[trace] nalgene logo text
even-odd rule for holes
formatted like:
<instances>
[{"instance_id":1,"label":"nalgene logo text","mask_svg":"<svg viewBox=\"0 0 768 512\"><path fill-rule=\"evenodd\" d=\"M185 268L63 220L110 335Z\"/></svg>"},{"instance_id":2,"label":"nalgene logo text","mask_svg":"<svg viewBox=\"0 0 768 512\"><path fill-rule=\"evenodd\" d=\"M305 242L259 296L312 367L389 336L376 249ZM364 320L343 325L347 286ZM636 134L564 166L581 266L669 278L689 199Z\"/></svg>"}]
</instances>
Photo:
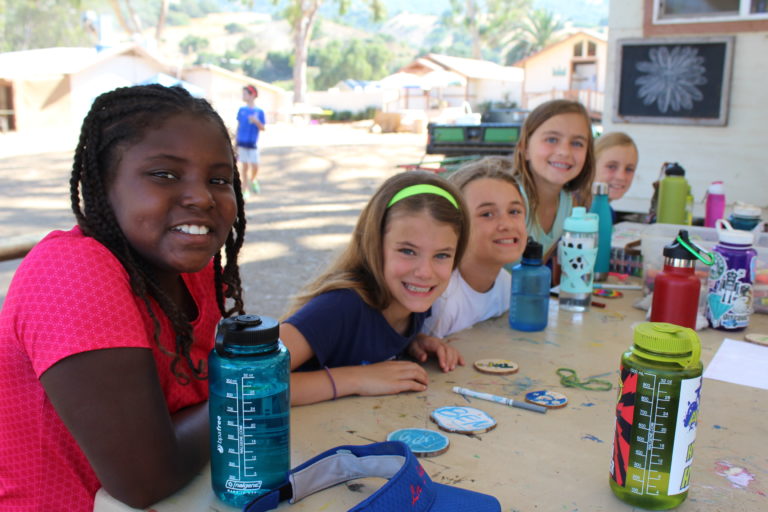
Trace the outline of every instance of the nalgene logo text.
<instances>
[{"instance_id":1,"label":"nalgene logo text","mask_svg":"<svg viewBox=\"0 0 768 512\"><path fill-rule=\"evenodd\" d=\"M255 491L260 489L262 485L262 481L252 481L246 482L235 480L227 480L225 485L228 490L237 491Z\"/></svg>"}]
</instances>

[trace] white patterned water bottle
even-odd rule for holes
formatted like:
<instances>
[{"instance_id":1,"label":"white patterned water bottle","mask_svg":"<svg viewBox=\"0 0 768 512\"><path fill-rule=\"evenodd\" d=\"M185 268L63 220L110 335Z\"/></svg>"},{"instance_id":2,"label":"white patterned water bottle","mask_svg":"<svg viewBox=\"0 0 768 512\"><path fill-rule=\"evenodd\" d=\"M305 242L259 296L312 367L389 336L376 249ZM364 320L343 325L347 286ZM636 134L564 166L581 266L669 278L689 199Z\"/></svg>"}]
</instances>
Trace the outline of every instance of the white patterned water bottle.
<instances>
[{"instance_id":1,"label":"white patterned water bottle","mask_svg":"<svg viewBox=\"0 0 768 512\"><path fill-rule=\"evenodd\" d=\"M598 215L593 213L587 213L585 207L574 207L572 215L565 220L564 227L564 232L558 247L558 257L561 267L561 276L559 298L559 308L567 311L582 312L589 309L592 294L594 267L597 254L598 230Z\"/></svg>"}]
</instances>

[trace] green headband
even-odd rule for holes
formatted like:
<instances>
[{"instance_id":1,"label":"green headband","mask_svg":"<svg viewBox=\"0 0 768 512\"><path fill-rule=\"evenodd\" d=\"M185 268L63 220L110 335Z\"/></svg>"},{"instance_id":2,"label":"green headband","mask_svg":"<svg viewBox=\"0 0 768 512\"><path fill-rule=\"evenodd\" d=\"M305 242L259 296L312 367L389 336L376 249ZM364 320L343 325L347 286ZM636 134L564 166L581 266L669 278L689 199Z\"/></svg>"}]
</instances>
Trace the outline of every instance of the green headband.
<instances>
[{"instance_id":1,"label":"green headband","mask_svg":"<svg viewBox=\"0 0 768 512\"><path fill-rule=\"evenodd\" d=\"M445 198L457 209L459 209L459 205L453 196L444 189L434 185L428 184L418 184L406 187L395 194L389 202L386 208L390 207L399 201L408 197L420 194L434 194Z\"/></svg>"}]
</instances>

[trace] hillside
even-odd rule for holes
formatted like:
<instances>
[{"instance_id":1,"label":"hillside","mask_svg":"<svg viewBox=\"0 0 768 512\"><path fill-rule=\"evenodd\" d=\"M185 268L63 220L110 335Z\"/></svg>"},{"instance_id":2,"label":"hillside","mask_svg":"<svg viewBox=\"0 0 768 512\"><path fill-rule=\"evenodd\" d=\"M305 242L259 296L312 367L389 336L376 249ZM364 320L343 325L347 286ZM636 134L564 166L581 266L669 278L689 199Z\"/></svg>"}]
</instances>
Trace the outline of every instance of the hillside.
<instances>
[{"instance_id":1,"label":"hillside","mask_svg":"<svg viewBox=\"0 0 768 512\"><path fill-rule=\"evenodd\" d=\"M384 21L375 23L370 19L370 9L356 2L346 16L339 16L333 2L326 2L315 26L315 31L311 46L316 50L333 41L368 39L377 34L389 37L387 45L394 56L391 63L393 71L418 55L436 47L439 52L451 53L451 48L456 48L452 32L441 26L440 14L449 9L450 0L441 0L425 3L402 0L384 0L388 15ZM288 22L274 18L275 9L262 9L258 12L243 10L210 14L204 17L191 18L189 24L181 26L166 26L162 41L158 45L158 51L172 62L191 64L196 60L197 54L183 55L179 43L190 36L206 40L207 46L197 51L220 56L229 52L241 58L252 58L263 60L269 52L292 53L293 47ZM534 7L551 9L572 26L594 26L608 18L608 0L534 0ZM238 51L238 43L250 38L253 47L245 52ZM242 31L231 33L226 28L230 23L242 26ZM464 41L464 52L468 49Z\"/></svg>"},{"instance_id":2,"label":"hillside","mask_svg":"<svg viewBox=\"0 0 768 512\"><path fill-rule=\"evenodd\" d=\"M216 54L223 54L229 50L235 50L239 41L246 37L255 40L256 47L246 55L263 59L270 51L290 52L293 48L289 24L284 20L273 20L271 14L252 12L230 12L210 14L202 18L193 18L188 25L166 27L162 40L158 46L158 51L173 62L194 60L195 56L184 56L178 44L185 38L190 35L208 39L209 45L204 51ZM321 47L333 40L341 40L362 39L371 37L370 32L323 19L316 24L316 37L312 43L313 47ZM236 23L246 27L246 31L230 34L225 27L231 23ZM394 42L391 48L396 55L402 52L401 44ZM395 28L393 32L383 31L395 35L395 41L403 41ZM152 35L148 30L147 35Z\"/></svg>"}]
</instances>

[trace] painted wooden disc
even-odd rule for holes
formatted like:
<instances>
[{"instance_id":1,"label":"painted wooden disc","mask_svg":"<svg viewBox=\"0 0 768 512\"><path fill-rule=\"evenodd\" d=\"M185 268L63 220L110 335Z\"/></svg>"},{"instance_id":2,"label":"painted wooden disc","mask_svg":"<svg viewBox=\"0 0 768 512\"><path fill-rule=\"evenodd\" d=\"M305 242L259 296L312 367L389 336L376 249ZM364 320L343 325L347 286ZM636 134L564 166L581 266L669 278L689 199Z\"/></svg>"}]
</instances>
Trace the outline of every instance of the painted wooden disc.
<instances>
[{"instance_id":1,"label":"painted wooden disc","mask_svg":"<svg viewBox=\"0 0 768 512\"><path fill-rule=\"evenodd\" d=\"M468 434L478 434L490 431L496 426L496 420L486 413L476 408L459 406L448 406L436 409L431 413L430 418L442 429L449 432Z\"/></svg>"},{"instance_id":2,"label":"painted wooden disc","mask_svg":"<svg viewBox=\"0 0 768 512\"><path fill-rule=\"evenodd\" d=\"M756 333L750 333L745 335L745 340L749 342L761 345L768 346L768 335L764 334Z\"/></svg>"},{"instance_id":3,"label":"painted wooden disc","mask_svg":"<svg viewBox=\"0 0 768 512\"><path fill-rule=\"evenodd\" d=\"M543 406L549 408L557 408L566 407L568 400L565 394L548 390L540 390L527 393L525 396L525 401L534 404Z\"/></svg>"},{"instance_id":4,"label":"painted wooden disc","mask_svg":"<svg viewBox=\"0 0 768 512\"><path fill-rule=\"evenodd\" d=\"M509 374L516 373L520 366L514 361L503 359L482 359L474 362L475 369L483 373L498 374Z\"/></svg>"},{"instance_id":5,"label":"painted wooden disc","mask_svg":"<svg viewBox=\"0 0 768 512\"><path fill-rule=\"evenodd\" d=\"M436 456L446 452L449 447L449 439L441 433L433 430L420 428L407 428L394 431L388 434L387 441L400 441L405 443L417 457L427 457Z\"/></svg>"},{"instance_id":6,"label":"painted wooden disc","mask_svg":"<svg viewBox=\"0 0 768 512\"><path fill-rule=\"evenodd\" d=\"M610 298L619 298L623 297L623 293L620 290L601 288L595 288L593 291L593 295L601 297Z\"/></svg>"}]
</instances>

